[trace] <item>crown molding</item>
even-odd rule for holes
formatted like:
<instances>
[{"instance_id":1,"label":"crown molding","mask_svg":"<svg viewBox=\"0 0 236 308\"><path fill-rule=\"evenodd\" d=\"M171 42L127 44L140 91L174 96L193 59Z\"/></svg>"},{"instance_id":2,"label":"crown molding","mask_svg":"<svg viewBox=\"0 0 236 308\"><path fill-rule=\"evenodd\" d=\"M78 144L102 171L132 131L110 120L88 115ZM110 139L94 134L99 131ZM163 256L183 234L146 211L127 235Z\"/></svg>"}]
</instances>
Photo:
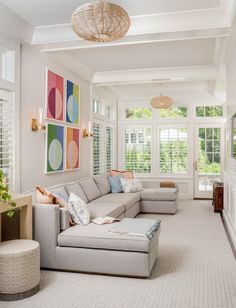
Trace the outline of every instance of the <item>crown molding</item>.
<instances>
[{"instance_id":1,"label":"crown molding","mask_svg":"<svg viewBox=\"0 0 236 308\"><path fill-rule=\"evenodd\" d=\"M125 37L130 37L143 35L166 34L173 32L204 30L217 29L222 30L222 28L230 28L230 23L228 17L222 8L215 8L211 9L170 13L139 16L131 17L131 26L129 31ZM40 45L58 43L62 43L75 42L79 45L81 45L80 40L73 32L70 24L62 24L60 25L52 25L39 27L35 27L34 36L33 34L32 44L36 45ZM97 47L98 44L94 44L90 42L83 42L82 46L91 47ZM112 45L119 44L119 41L114 43ZM233 0L228 0L225 2L229 2Z\"/></svg>"},{"instance_id":2,"label":"crown molding","mask_svg":"<svg viewBox=\"0 0 236 308\"><path fill-rule=\"evenodd\" d=\"M213 65L207 65L205 66L179 67L167 68L142 69L136 70L111 71L107 72L97 72L94 74L93 83L97 85L103 86L119 84L150 83L174 82L178 81L180 82L192 80L214 80L218 78L220 74L219 70Z\"/></svg>"}]
</instances>

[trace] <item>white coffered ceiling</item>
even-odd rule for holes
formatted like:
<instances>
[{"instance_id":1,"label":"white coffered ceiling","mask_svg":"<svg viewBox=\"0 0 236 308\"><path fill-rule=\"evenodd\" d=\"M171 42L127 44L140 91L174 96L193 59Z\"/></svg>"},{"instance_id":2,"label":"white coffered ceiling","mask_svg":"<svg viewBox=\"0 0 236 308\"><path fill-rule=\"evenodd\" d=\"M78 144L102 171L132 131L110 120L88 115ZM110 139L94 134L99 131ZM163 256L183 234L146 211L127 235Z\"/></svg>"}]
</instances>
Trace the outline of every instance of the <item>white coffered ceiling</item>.
<instances>
[{"instance_id":1,"label":"white coffered ceiling","mask_svg":"<svg viewBox=\"0 0 236 308\"><path fill-rule=\"evenodd\" d=\"M73 11L74 10L85 3L89 2L89 0L2 0L0 1L10 8L23 18L33 25L37 26L41 26L57 24L62 24L70 22L70 18ZM138 0L112 0L112 2L125 8L130 16L134 16L175 12L216 8L220 7L220 0L180 0L150 0L146 1Z\"/></svg>"},{"instance_id":2,"label":"white coffered ceiling","mask_svg":"<svg viewBox=\"0 0 236 308\"><path fill-rule=\"evenodd\" d=\"M160 82L177 84L178 88L183 84L193 88L195 83L204 82L210 96L214 96L220 92L216 89L224 78L224 69L225 53L235 11L235 0L144 0L111 0L111 2L121 5L127 10L131 18L131 26L127 35L119 41L103 44L87 42L79 39L72 31L70 25L70 18L73 11L79 6L90 1L86 0L0 0L0 4L4 4L33 27L33 34L30 43L37 46L44 52L50 53L66 65L99 86L110 86L117 93L127 93L126 86L130 88L130 93L135 92L131 87L143 89L144 93L151 92L155 88L155 84Z\"/></svg>"}]
</instances>

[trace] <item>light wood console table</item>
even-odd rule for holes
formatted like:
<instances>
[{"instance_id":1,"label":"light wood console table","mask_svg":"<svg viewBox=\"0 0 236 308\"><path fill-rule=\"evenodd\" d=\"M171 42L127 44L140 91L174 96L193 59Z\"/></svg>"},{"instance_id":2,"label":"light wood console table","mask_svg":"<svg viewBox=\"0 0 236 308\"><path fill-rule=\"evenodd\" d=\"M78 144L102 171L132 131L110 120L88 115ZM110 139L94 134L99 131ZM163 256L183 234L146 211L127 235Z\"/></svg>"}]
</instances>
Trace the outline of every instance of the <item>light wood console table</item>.
<instances>
[{"instance_id":1,"label":"light wood console table","mask_svg":"<svg viewBox=\"0 0 236 308\"><path fill-rule=\"evenodd\" d=\"M16 203L16 209L19 208L20 210L20 238L23 239L32 239L32 196L30 195L21 194L19 195L13 195L13 199ZM2 202L0 204L0 243L1 241L1 214L8 211L8 205Z\"/></svg>"}]
</instances>

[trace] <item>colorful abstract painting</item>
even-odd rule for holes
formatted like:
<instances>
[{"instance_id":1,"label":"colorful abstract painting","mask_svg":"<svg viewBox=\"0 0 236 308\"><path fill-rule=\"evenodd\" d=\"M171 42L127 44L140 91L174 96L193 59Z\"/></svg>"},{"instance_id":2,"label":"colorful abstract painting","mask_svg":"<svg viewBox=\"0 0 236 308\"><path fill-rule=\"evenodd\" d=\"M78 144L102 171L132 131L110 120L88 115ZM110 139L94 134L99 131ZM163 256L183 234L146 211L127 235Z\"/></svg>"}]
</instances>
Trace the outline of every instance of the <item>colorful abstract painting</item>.
<instances>
[{"instance_id":1,"label":"colorful abstract painting","mask_svg":"<svg viewBox=\"0 0 236 308\"><path fill-rule=\"evenodd\" d=\"M47 127L47 140L46 151L47 149L46 156L46 172L48 173L55 172L64 171L64 127L59 125L52 124L48 124Z\"/></svg>"},{"instance_id":2,"label":"colorful abstract painting","mask_svg":"<svg viewBox=\"0 0 236 308\"><path fill-rule=\"evenodd\" d=\"M67 127L66 140L66 170L77 169L79 168L79 149L80 151L79 144L79 137L80 133L79 129L75 128Z\"/></svg>"},{"instance_id":3,"label":"colorful abstract painting","mask_svg":"<svg viewBox=\"0 0 236 308\"><path fill-rule=\"evenodd\" d=\"M66 95L66 122L68 123L75 124L79 124L79 101L80 97L79 93L80 89L79 85L77 85L72 82L68 80L67 79L66 90L67 90Z\"/></svg>"},{"instance_id":4,"label":"colorful abstract painting","mask_svg":"<svg viewBox=\"0 0 236 308\"><path fill-rule=\"evenodd\" d=\"M48 69L46 73L47 75L47 92L46 90L47 98L47 118L59 121L64 121L64 78L53 72L49 70Z\"/></svg>"}]
</instances>

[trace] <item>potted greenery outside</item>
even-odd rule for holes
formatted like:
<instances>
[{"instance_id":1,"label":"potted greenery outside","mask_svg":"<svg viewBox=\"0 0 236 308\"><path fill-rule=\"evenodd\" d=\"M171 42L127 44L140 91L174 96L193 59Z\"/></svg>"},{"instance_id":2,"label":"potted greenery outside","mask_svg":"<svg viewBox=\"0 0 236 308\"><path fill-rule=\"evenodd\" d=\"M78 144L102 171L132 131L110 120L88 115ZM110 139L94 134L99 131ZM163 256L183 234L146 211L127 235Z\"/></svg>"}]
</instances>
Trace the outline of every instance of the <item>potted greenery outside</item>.
<instances>
[{"instance_id":1,"label":"potted greenery outside","mask_svg":"<svg viewBox=\"0 0 236 308\"><path fill-rule=\"evenodd\" d=\"M14 215L15 211L16 203L12 200L12 196L10 195L8 186L6 180L6 179L2 170L0 170L0 202L4 202L4 203L8 204L8 208L7 215L8 217L12 217Z\"/></svg>"}]
</instances>

